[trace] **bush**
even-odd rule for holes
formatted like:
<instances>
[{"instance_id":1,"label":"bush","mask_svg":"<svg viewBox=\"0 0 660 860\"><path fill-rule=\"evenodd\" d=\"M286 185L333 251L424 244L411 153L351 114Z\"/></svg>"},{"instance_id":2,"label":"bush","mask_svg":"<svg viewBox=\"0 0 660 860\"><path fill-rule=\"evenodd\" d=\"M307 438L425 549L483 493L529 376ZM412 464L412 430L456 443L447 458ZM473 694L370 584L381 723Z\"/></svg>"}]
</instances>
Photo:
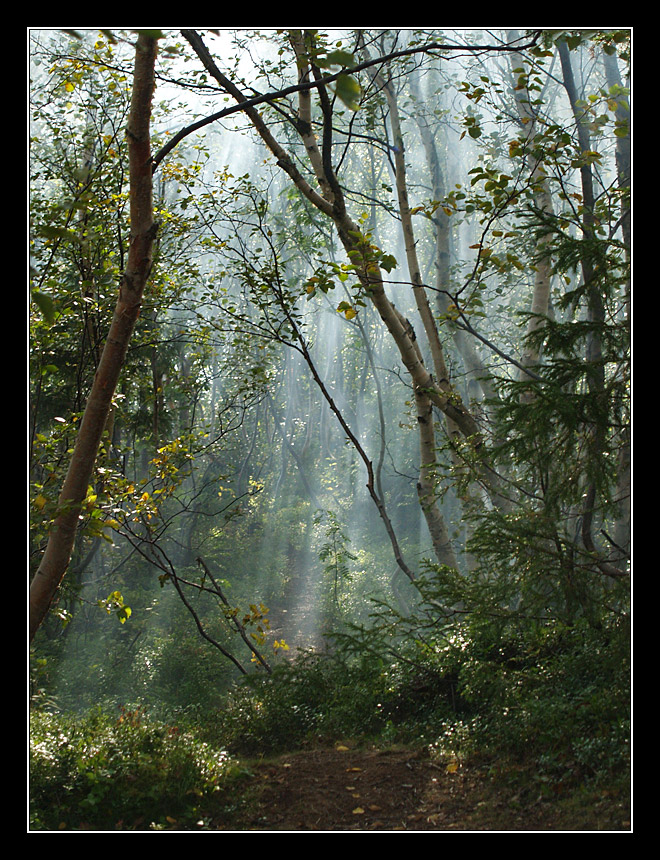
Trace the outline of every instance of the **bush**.
<instances>
[{"instance_id":1,"label":"bush","mask_svg":"<svg viewBox=\"0 0 660 860\"><path fill-rule=\"evenodd\" d=\"M617 624L595 628L585 622L568 626L559 624L528 631L523 635L490 641L482 636L474 638L461 670L460 693L478 712L472 727L482 750L487 747L535 763L542 779L555 782L570 779L582 782L625 777L629 773L630 687L629 638L626 628Z\"/></svg>"},{"instance_id":2,"label":"bush","mask_svg":"<svg viewBox=\"0 0 660 860\"><path fill-rule=\"evenodd\" d=\"M30 738L30 808L31 828L35 830L73 829L144 829L161 826L172 820L199 815L200 804L220 789L232 766L229 756L176 726L150 720L141 709L123 709L117 719L98 710L77 716L37 711L31 715Z\"/></svg>"},{"instance_id":3,"label":"bush","mask_svg":"<svg viewBox=\"0 0 660 860\"><path fill-rule=\"evenodd\" d=\"M249 678L237 687L230 697L221 717L222 735L230 749L248 754L280 751L297 747L312 739L334 740L339 737L366 736L380 732L387 722L384 705L387 697L387 680L382 661L373 659L346 662L336 656L325 656L310 652L301 654L294 662L281 665L272 675Z\"/></svg>"}]
</instances>

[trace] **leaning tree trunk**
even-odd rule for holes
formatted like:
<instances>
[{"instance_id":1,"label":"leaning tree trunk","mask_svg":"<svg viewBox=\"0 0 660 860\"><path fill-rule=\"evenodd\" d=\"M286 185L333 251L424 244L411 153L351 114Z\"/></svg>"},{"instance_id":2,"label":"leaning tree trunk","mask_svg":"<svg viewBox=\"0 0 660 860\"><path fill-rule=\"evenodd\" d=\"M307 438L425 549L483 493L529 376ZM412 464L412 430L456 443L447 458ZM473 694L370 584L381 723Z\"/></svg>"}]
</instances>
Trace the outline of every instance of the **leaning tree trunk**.
<instances>
[{"instance_id":1,"label":"leaning tree trunk","mask_svg":"<svg viewBox=\"0 0 660 860\"><path fill-rule=\"evenodd\" d=\"M140 310L144 288L151 269L153 244L157 227L153 219L150 132L151 106L155 83L155 62L157 51L157 39L150 33L140 32L137 37L131 107L127 127L129 160L131 237L127 265L123 275L113 319L89 396L68 470L58 502L58 513L54 521L43 557L30 585L30 639L34 636L44 619L70 562L81 510L93 472L95 462L130 339Z\"/></svg>"},{"instance_id":2,"label":"leaning tree trunk","mask_svg":"<svg viewBox=\"0 0 660 860\"><path fill-rule=\"evenodd\" d=\"M294 160L275 138L258 110L247 101L242 91L220 71L199 34L193 30L181 30L184 36L209 72L226 92L236 100L267 147L277 160L277 165L287 174L304 197L321 212L333 221L341 242L355 270L355 274L397 347L401 360L409 375L414 390L434 408L438 409L465 439L468 447L476 455L476 465L481 479L491 492L494 504L505 507L507 503L498 486L498 476L481 463L484 453L484 439L475 418L444 381L444 374L437 381L426 367L412 326L390 300L385 289L385 281L379 260L380 250L371 245L347 210L343 193L332 166L332 106L320 72L310 61L304 48L304 35L297 31L290 33L291 44L297 57L300 80L298 86L306 86L314 78L322 117L321 147L310 123L309 95L304 89L299 92L300 105L298 115L293 121L307 152L319 190L315 189L299 170ZM374 491L375 500L392 539L391 528L380 499ZM408 576L412 574L394 550L399 564ZM431 482L431 475L427 472L421 478L428 486ZM422 495L428 500L426 489L422 484Z\"/></svg>"},{"instance_id":3,"label":"leaning tree trunk","mask_svg":"<svg viewBox=\"0 0 660 860\"><path fill-rule=\"evenodd\" d=\"M401 126L397 99L391 79L386 81L381 73L375 73L373 78L386 95L390 123L394 142L396 187L408 270L414 297L429 348L436 382L441 389L451 396L455 403L460 402L460 397L452 386L436 321L429 303L420 268L417 251L417 241L414 231L408 195L404 140ZM435 423L432 403L424 391L418 387L414 389L420 440L420 472L417 486L419 502L427 523L437 561L441 564L454 568L458 567L457 559L439 503L440 466L437 459L437 447L435 435ZM448 435L454 431L454 425L450 417L445 415Z\"/></svg>"}]
</instances>

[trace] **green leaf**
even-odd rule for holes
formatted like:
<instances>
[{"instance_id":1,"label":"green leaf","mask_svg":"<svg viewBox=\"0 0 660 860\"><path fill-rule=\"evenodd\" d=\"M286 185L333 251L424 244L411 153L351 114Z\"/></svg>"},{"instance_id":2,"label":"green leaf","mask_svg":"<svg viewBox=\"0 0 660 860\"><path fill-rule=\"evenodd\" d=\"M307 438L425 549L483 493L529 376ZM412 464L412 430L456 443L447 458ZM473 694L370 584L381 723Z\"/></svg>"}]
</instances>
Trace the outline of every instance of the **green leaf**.
<instances>
[{"instance_id":1,"label":"green leaf","mask_svg":"<svg viewBox=\"0 0 660 860\"><path fill-rule=\"evenodd\" d=\"M32 300L39 309L44 319L49 325L53 323L56 315L55 304L52 298L43 292L37 291L32 291Z\"/></svg>"},{"instance_id":2,"label":"green leaf","mask_svg":"<svg viewBox=\"0 0 660 860\"><path fill-rule=\"evenodd\" d=\"M354 63L354 58L352 53L341 50L335 50L327 55L324 62L328 65L338 65L348 67L352 66Z\"/></svg>"},{"instance_id":3,"label":"green leaf","mask_svg":"<svg viewBox=\"0 0 660 860\"><path fill-rule=\"evenodd\" d=\"M133 30L133 32L143 34L153 39L157 40L165 37L164 32L160 29L141 29L139 30Z\"/></svg>"},{"instance_id":4,"label":"green leaf","mask_svg":"<svg viewBox=\"0 0 660 860\"><path fill-rule=\"evenodd\" d=\"M397 267L397 260L393 255L383 254L380 260L380 265L386 272L390 272Z\"/></svg>"},{"instance_id":5,"label":"green leaf","mask_svg":"<svg viewBox=\"0 0 660 860\"><path fill-rule=\"evenodd\" d=\"M42 225L39 229L39 233L47 239L62 239L67 241L80 242L79 236L75 233L64 228Z\"/></svg>"},{"instance_id":6,"label":"green leaf","mask_svg":"<svg viewBox=\"0 0 660 860\"><path fill-rule=\"evenodd\" d=\"M335 91L338 98L351 110L357 111L359 107L359 99L361 95L361 89L359 84L356 79L349 75L340 75L335 84Z\"/></svg>"}]
</instances>

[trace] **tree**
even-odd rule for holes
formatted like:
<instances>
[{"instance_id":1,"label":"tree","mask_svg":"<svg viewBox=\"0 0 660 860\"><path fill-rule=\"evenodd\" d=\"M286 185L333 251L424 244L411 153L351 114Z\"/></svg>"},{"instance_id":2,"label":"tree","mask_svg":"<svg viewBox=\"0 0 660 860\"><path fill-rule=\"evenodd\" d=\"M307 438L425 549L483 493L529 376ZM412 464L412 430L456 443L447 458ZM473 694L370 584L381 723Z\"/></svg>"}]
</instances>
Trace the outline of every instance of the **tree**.
<instances>
[{"instance_id":1,"label":"tree","mask_svg":"<svg viewBox=\"0 0 660 860\"><path fill-rule=\"evenodd\" d=\"M483 451L483 439L478 425L449 381L439 340L417 264L406 199L404 165L401 156L402 138L395 133L395 150L398 161L399 198L406 236L411 279L422 315L425 333L434 358L435 378L426 367L413 326L397 309L388 296L385 286L386 274L397 262L379 248L351 216L332 162L333 108L322 69L330 65L347 65L347 55L326 55L323 47L313 32L291 31L289 38L299 72L297 117L290 119L308 155L312 174L318 183L317 192L275 137L254 105L217 66L199 33L184 30L185 36L211 75L245 112L279 165L311 204L332 220L363 294L374 306L398 348L402 362L411 378L417 404L422 453L422 466L420 474L420 497L438 552L443 560L454 563L445 528L433 498L435 447L432 413L435 407L455 426L475 452ZM355 101L356 85L351 75L339 73L337 91L351 107ZM318 94L322 130L320 144L314 131L311 119L311 84ZM494 490L494 472L481 468L481 479ZM496 489L493 496L498 505L506 502ZM360 67L371 67L376 62L368 57ZM411 570L402 564L402 568L409 577ZM381 502L381 516L387 519ZM398 56L399 52L392 52L388 57ZM391 113L395 102L390 100Z\"/></svg>"},{"instance_id":2,"label":"tree","mask_svg":"<svg viewBox=\"0 0 660 860\"><path fill-rule=\"evenodd\" d=\"M287 491L312 508L323 509L329 497L347 515L361 469L400 571L416 583L423 566L412 507L424 514L436 567L512 584L507 602L513 605L521 594L575 593L575 577L591 580L594 569L618 577L598 535L624 547L618 524L625 524L626 444L616 468L613 455L629 434L626 395L626 347L615 360L624 335L615 309L625 280L626 242L619 247L616 211L627 186L623 135L616 135L621 169L617 191L603 187L584 127L604 129L608 147L613 123L596 109L604 103L624 132L625 94L610 63L594 74L597 87L609 76L610 95L598 94L583 119L579 100L558 88L544 64L563 58L568 82L571 62L563 55L580 50L581 35L503 32L486 44L467 33L355 31L351 50L318 31L266 31L263 67L243 83L226 56L216 61L202 31L185 30L182 43L168 40L169 82L192 101L201 93L226 99L206 115L196 99L190 123L167 130L150 164L161 182L164 230L155 249L160 260L153 300L139 323L150 338L139 351L147 359L133 432L165 503L138 506L138 528L126 516L124 534L131 545L179 571L200 556L215 577L214 558L195 546L206 543L224 558L228 536L209 524L203 504L226 511L227 487L213 493L214 484L234 471L239 499L257 484L272 503ZM220 165L211 131L217 123L241 116L230 135L252 143L251 177ZM392 443L407 465L392 464L402 495L384 475ZM172 280L180 286L172 309L159 305L160 287ZM611 49L621 36L604 33L592 42ZM332 423L351 444L338 449L329 432ZM362 434L366 408L377 421L370 436ZM403 384L383 385L385 371ZM395 420L385 407L397 401ZM607 219L612 235L598 232Z\"/></svg>"},{"instance_id":3,"label":"tree","mask_svg":"<svg viewBox=\"0 0 660 860\"><path fill-rule=\"evenodd\" d=\"M58 502L58 509L45 552L30 586L30 638L34 636L45 616L58 586L65 574L70 560L82 504L86 495L131 336L140 311L144 288L151 270L153 246L157 229L153 214L150 127L151 107L155 83L155 66L158 36L151 32L138 32L135 48L135 62L131 107L127 125L129 148L131 235L129 253L111 326L86 405L65 481Z\"/></svg>"}]
</instances>

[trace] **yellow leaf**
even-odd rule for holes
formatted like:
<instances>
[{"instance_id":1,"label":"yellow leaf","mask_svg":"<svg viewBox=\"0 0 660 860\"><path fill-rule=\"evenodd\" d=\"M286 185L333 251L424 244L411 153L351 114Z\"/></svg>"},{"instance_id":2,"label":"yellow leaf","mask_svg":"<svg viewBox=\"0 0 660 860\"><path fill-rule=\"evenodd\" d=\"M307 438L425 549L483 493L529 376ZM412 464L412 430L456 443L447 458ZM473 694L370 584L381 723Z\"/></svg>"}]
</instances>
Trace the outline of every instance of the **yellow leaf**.
<instances>
[{"instance_id":1,"label":"yellow leaf","mask_svg":"<svg viewBox=\"0 0 660 860\"><path fill-rule=\"evenodd\" d=\"M457 773L458 769L458 762L453 761L449 763L446 768L446 772L449 773L454 774L452 773Z\"/></svg>"},{"instance_id":2,"label":"yellow leaf","mask_svg":"<svg viewBox=\"0 0 660 860\"><path fill-rule=\"evenodd\" d=\"M364 814L364 809L360 807L356 807L353 811L353 814L358 815Z\"/></svg>"}]
</instances>

